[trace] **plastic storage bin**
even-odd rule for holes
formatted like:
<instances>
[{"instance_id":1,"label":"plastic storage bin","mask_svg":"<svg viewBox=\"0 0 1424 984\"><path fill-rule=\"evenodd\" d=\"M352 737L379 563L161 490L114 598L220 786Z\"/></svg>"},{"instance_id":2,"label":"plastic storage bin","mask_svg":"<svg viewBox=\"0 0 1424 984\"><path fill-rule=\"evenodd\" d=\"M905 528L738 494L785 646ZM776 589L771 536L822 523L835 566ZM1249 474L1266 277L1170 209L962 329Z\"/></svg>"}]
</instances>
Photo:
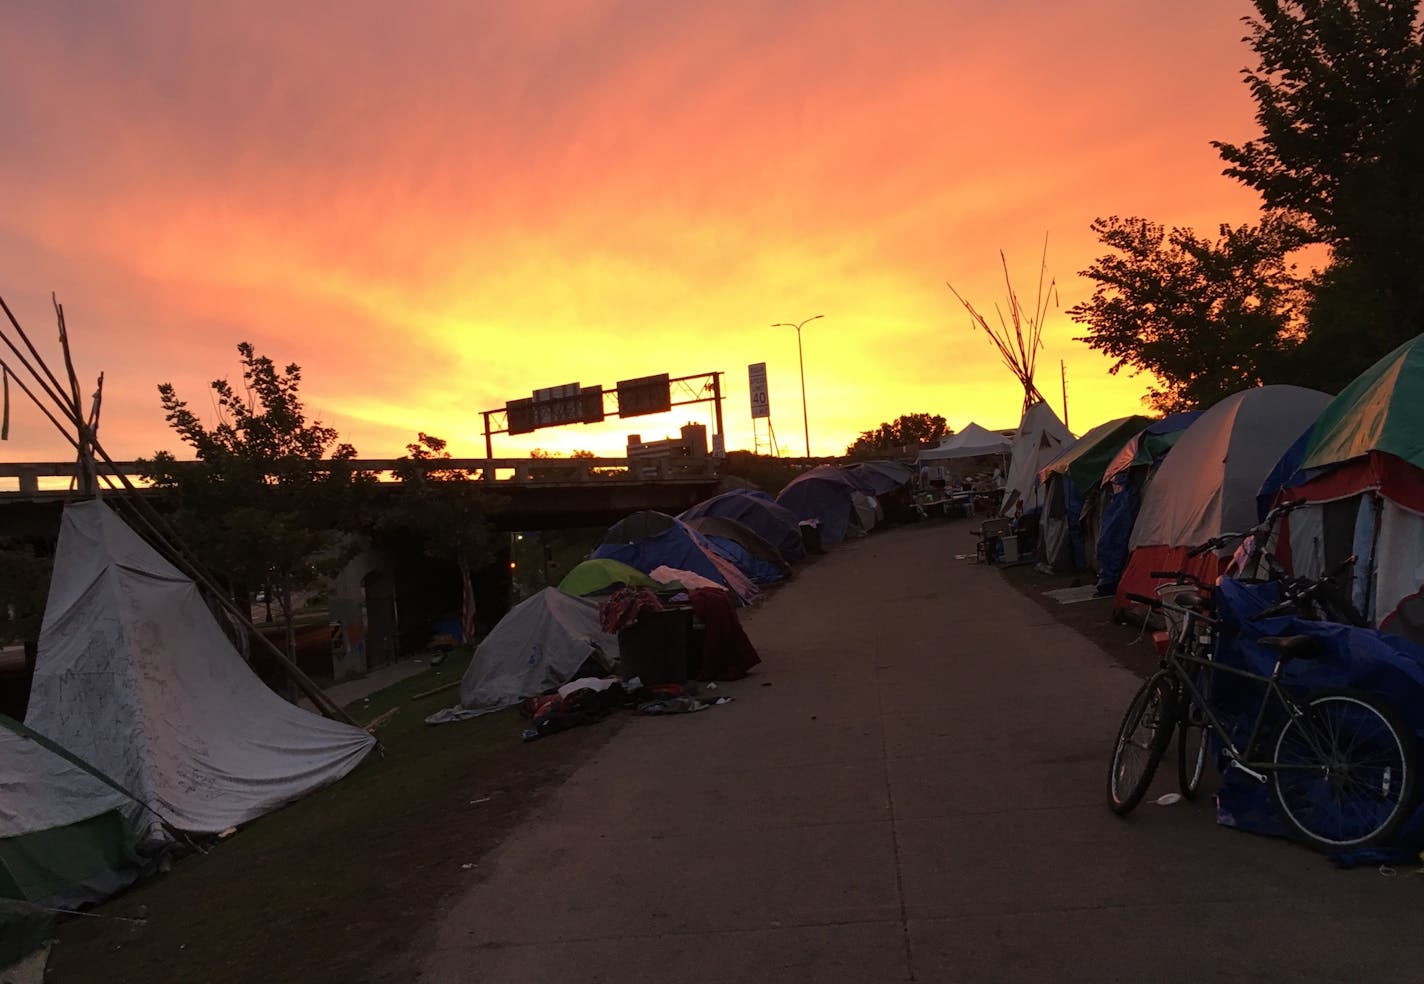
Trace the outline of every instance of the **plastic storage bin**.
<instances>
[{"instance_id":1,"label":"plastic storage bin","mask_svg":"<svg viewBox=\"0 0 1424 984\"><path fill-rule=\"evenodd\" d=\"M623 678L638 677L645 685L683 683L689 678L688 644L692 633L692 614L690 609L671 609L643 612L634 623L620 630L618 637Z\"/></svg>"}]
</instances>

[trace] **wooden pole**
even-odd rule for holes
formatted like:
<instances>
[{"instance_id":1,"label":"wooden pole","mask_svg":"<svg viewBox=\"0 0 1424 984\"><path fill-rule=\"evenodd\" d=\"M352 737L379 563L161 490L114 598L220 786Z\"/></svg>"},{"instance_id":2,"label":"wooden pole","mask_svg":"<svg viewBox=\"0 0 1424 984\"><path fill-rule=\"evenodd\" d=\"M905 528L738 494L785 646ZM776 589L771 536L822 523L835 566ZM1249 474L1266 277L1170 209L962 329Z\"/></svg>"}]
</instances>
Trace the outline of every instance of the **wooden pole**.
<instances>
[{"instance_id":1,"label":"wooden pole","mask_svg":"<svg viewBox=\"0 0 1424 984\"><path fill-rule=\"evenodd\" d=\"M1060 368L1062 387L1063 415L1063 422L1065 429L1069 428L1068 403L1066 388L1066 365L1064 361L1060 359Z\"/></svg>"}]
</instances>

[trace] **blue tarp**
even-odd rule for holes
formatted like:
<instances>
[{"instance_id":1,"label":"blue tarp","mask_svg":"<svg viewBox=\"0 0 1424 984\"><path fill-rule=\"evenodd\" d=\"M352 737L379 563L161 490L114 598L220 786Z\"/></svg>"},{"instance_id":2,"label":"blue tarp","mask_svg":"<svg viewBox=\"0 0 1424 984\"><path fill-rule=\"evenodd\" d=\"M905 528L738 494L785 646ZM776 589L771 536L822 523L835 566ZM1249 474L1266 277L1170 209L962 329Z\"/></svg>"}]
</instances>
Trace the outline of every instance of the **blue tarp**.
<instances>
[{"instance_id":1,"label":"blue tarp","mask_svg":"<svg viewBox=\"0 0 1424 984\"><path fill-rule=\"evenodd\" d=\"M1305 477L1300 471L1314 430L1312 423L1285 452L1263 482L1257 496L1258 519L1263 520L1272 507L1275 498L1281 489L1295 486L1301 484Z\"/></svg>"},{"instance_id":2,"label":"blue tarp","mask_svg":"<svg viewBox=\"0 0 1424 984\"><path fill-rule=\"evenodd\" d=\"M1118 473L1112 480L1113 495L1109 499L1100 519L1097 547L1097 570L1096 594L1100 597L1113 595L1125 570L1130 553L1130 538L1141 504L1141 480L1134 480L1135 469L1128 469Z\"/></svg>"},{"instance_id":3,"label":"blue tarp","mask_svg":"<svg viewBox=\"0 0 1424 984\"><path fill-rule=\"evenodd\" d=\"M707 516L716 516L734 520L748 527L777 549L786 560L793 561L805 556L804 544L799 531L797 517L760 490L739 489L723 493L696 504L680 514L679 519L689 519Z\"/></svg>"},{"instance_id":4,"label":"blue tarp","mask_svg":"<svg viewBox=\"0 0 1424 984\"><path fill-rule=\"evenodd\" d=\"M710 534L707 539L720 554L734 564L744 574L758 585L777 583L783 580L782 570L771 561L756 557L735 541L729 538Z\"/></svg>"},{"instance_id":5,"label":"blue tarp","mask_svg":"<svg viewBox=\"0 0 1424 984\"><path fill-rule=\"evenodd\" d=\"M715 550L707 540L684 523L673 520L673 525L663 531L631 543L604 543L593 552L592 557L615 559L647 574L660 566L689 571L726 586L745 602L758 594L755 586L737 570L735 565L723 558L724 569L714 558Z\"/></svg>"},{"instance_id":6,"label":"blue tarp","mask_svg":"<svg viewBox=\"0 0 1424 984\"><path fill-rule=\"evenodd\" d=\"M809 470L791 481L777 497L777 501L800 520L814 520L818 521L821 542L829 545L844 540L852 522L853 510L852 494L857 488L838 468L823 465Z\"/></svg>"},{"instance_id":7,"label":"blue tarp","mask_svg":"<svg viewBox=\"0 0 1424 984\"><path fill-rule=\"evenodd\" d=\"M1279 598L1279 583L1252 585L1222 578L1215 592L1217 611L1222 623L1216 658L1223 663L1269 676L1277 655L1257 642L1262 636L1313 635L1325 641L1325 651L1319 658L1291 660L1282 673L1282 684L1298 697L1322 689L1347 687L1369 692L1391 705L1418 744L1424 737L1424 647L1385 633L1333 623L1317 622L1286 616L1253 621L1248 618ZM1292 835L1276 812L1269 790L1236 769L1227 769L1218 798L1218 823L1246 831L1276 836ZM1223 720L1239 745L1248 737L1262 698L1262 685L1218 672L1212 682L1213 704L1228 713ZM1340 853L1334 860L1345 864L1414 858L1424 846L1424 805L1417 796L1420 786L1416 785L1416 807L1388 844L1374 848Z\"/></svg>"}]
</instances>

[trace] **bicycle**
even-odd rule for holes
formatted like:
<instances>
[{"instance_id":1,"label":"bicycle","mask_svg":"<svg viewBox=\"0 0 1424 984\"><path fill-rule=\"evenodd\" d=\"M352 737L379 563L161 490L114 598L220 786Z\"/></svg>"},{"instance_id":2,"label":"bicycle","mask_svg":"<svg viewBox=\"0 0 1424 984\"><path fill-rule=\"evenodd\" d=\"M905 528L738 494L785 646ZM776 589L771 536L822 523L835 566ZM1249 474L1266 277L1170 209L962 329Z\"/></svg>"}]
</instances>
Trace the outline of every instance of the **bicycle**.
<instances>
[{"instance_id":1,"label":"bicycle","mask_svg":"<svg viewBox=\"0 0 1424 984\"><path fill-rule=\"evenodd\" d=\"M1157 588L1158 600L1171 596L1178 604L1167 609L1175 613L1175 632L1170 619L1168 631L1154 633L1153 638L1159 657L1166 658L1168 648L1173 647L1196 659L1186 667L1199 690L1209 698L1210 670L1201 668L1209 665L1215 651L1218 623L1208 614L1212 607L1212 588L1189 571L1150 571L1149 578L1170 582ZM1178 787L1184 798L1193 801L1204 777L1210 750L1211 733L1197 703L1179 700L1177 755ZM1188 558L1194 558L1206 552L1239 542L1250 542L1254 549L1254 558L1264 561L1270 577L1291 585L1293 581L1268 547L1277 519L1304 504L1303 499L1282 504L1270 511L1259 525L1241 533L1228 533L1212 538L1189 551ZM1287 588L1283 605L1302 609L1301 599Z\"/></svg>"},{"instance_id":2,"label":"bicycle","mask_svg":"<svg viewBox=\"0 0 1424 984\"><path fill-rule=\"evenodd\" d=\"M1317 636L1267 637L1257 641L1276 652L1277 660L1269 677L1232 666L1214 658L1219 623L1204 611L1203 584L1185 572L1156 572L1152 575L1191 584L1193 591L1178 593L1180 600L1131 595L1129 599L1178 620L1179 629L1162 649L1162 667L1141 686L1125 713L1114 748L1108 779L1108 806L1119 815L1127 815L1144 797L1174 732L1180 731L1177 777L1185 795L1194 794L1200 783L1211 737L1219 741L1229 765L1269 788L1279 813L1306 842L1325 850L1364 847L1385 840L1404 819L1413 800L1417 757L1414 741L1393 710L1370 694L1351 690L1323 690L1298 699L1279 682L1283 668L1293 660L1317 657L1323 648ZM1261 684L1264 692L1248 737L1239 746L1214 705L1212 679L1219 672ZM1335 574L1314 581L1294 577L1284 582L1285 598L1256 617L1309 608Z\"/></svg>"},{"instance_id":3,"label":"bicycle","mask_svg":"<svg viewBox=\"0 0 1424 984\"><path fill-rule=\"evenodd\" d=\"M1211 671L1202 669L1203 665L1209 666L1214 658L1218 622L1208 614L1212 603L1211 589L1188 571L1152 571L1149 576L1155 579L1169 579L1170 583L1159 587L1156 602L1162 602L1162 610L1172 614L1167 630L1153 633L1153 643L1164 663L1173 648L1192 660L1186 667L1199 691L1210 699ZM1178 700L1177 755L1178 786L1184 798L1193 801L1204 777L1210 749L1210 733L1198 706L1191 701Z\"/></svg>"}]
</instances>

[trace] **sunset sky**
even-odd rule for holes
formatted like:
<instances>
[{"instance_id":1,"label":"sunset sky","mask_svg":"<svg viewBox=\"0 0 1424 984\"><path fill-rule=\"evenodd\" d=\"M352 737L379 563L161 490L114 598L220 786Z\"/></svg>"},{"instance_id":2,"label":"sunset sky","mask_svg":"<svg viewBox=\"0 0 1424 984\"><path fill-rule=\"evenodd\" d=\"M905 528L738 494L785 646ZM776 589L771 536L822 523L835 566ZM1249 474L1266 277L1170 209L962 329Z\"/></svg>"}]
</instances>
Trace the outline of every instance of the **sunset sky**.
<instances>
[{"instance_id":1,"label":"sunset sky","mask_svg":"<svg viewBox=\"0 0 1424 984\"><path fill-rule=\"evenodd\" d=\"M234 3L56 1L7 5L0 17L0 128L0 294L57 367L50 291L64 304L84 392L105 372L102 443L118 459L182 448L164 422L155 386L171 381L206 422L215 422L208 382L239 375L236 344L246 339L277 362L300 364L307 407L367 457L398 456L419 430L446 438L454 455L484 455L480 411L559 383L605 384L656 373L723 372L728 447L751 448L746 365L766 361L774 426L784 451L803 452L796 333L770 324L825 314L803 331L812 453L837 454L861 431L910 411L1002 429L1016 424L1022 393L944 284L947 280L984 312L1005 301L1000 249L1018 290L1031 302L1043 249L1060 294L1046 321L1039 382L1058 405L1058 360L1066 360L1073 431L1140 409L1145 380L1110 376L1064 312L1092 291L1080 273L1102 250L1088 228L1095 216L1138 215L1203 231L1256 218L1256 196L1223 176L1211 139L1245 140L1257 132L1246 87L1245 0L1057 2L644 0ZM620 455L628 432L663 438L688 420L712 423L705 404L664 415L494 439L496 456L524 456L533 448ZM16 397L7 460L62 460L72 453L52 427Z\"/></svg>"}]
</instances>

